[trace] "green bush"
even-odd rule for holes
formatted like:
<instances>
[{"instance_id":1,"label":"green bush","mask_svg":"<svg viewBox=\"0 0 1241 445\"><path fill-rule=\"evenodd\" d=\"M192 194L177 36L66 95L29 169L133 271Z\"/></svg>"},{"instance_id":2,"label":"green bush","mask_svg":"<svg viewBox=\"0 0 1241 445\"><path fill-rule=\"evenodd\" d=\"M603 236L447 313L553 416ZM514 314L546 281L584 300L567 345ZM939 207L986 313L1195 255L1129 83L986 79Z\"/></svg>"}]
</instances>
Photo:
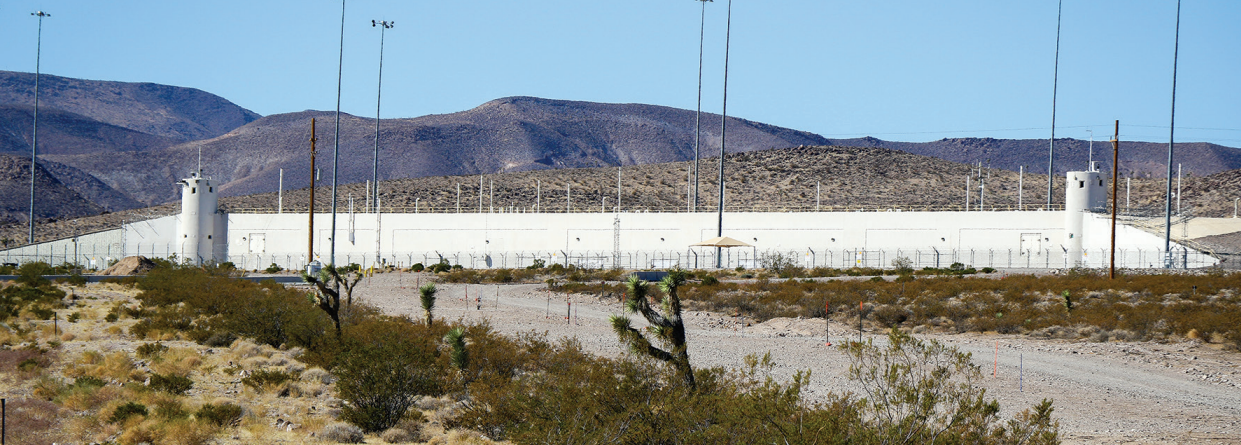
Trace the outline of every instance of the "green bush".
<instances>
[{"instance_id":1,"label":"green bush","mask_svg":"<svg viewBox=\"0 0 1241 445\"><path fill-rule=\"evenodd\" d=\"M273 262L273 263L264 270L266 273L273 274L278 273L284 270L283 268L276 263Z\"/></svg>"},{"instance_id":2,"label":"green bush","mask_svg":"<svg viewBox=\"0 0 1241 445\"><path fill-rule=\"evenodd\" d=\"M410 271L415 272L422 272L425 268L425 266L421 263L415 263L410 269Z\"/></svg>"},{"instance_id":3,"label":"green bush","mask_svg":"<svg viewBox=\"0 0 1241 445\"><path fill-rule=\"evenodd\" d=\"M109 417L108 422L113 423L121 423L133 416L148 416L148 411L146 406L135 402L128 402L116 408L112 415Z\"/></svg>"},{"instance_id":4,"label":"green bush","mask_svg":"<svg viewBox=\"0 0 1241 445\"><path fill-rule=\"evenodd\" d=\"M197 419L206 421L221 427L234 425L238 424L243 414L243 410L240 406L229 403L223 403L218 405L210 404L205 404L194 414Z\"/></svg>"},{"instance_id":5,"label":"green bush","mask_svg":"<svg viewBox=\"0 0 1241 445\"><path fill-rule=\"evenodd\" d=\"M719 280L715 277L710 275L702 276L701 283L703 286L711 286L719 284Z\"/></svg>"},{"instance_id":6,"label":"green bush","mask_svg":"<svg viewBox=\"0 0 1241 445\"><path fill-rule=\"evenodd\" d=\"M168 347L158 342L153 343L145 343L137 347L135 353L140 358L153 358L168 350Z\"/></svg>"},{"instance_id":7,"label":"green bush","mask_svg":"<svg viewBox=\"0 0 1241 445\"><path fill-rule=\"evenodd\" d=\"M295 381L298 375L276 370L257 370L241 380L243 384L257 391L261 391L268 386L276 386L289 381Z\"/></svg>"},{"instance_id":8,"label":"green bush","mask_svg":"<svg viewBox=\"0 0 1241 445\"><path fill-rule=\"evenodd\" d=\"M172 374L168 375L152 374L150 377L150 382L149 387L155 390L175 395L179 395L183 394L193 386L192 380L187 377Z\"/></svg>"},{"instance_id":9,"label":"green bush","mask_svg":"<svg viewBox=\"0 0 1241 445\"><path fill-rule=\"evenodd\" d=\"M531 265L525 269L532 270L537 270L545 268L546 264L545 260L541 259L534 259Z\"/></svg>"},{"instance_id":10,"label":"green bush","mask_svg":"<svg viewBox=\"0 0 1241 445\"><path fill-rule=\"evenodd\" d=\"M420 395L438 395L441 385L438 379L448 374L444 362L436 360L436 345L427 340L434 327L415 325L407 320L392 320L370 319L349 327L344 337L344 347L332 371L338 378L336 388L340 398L348 402L342 409L340 418L357 426L367 432L379 432L394 426Z\"/></svg>"}]
</instances>

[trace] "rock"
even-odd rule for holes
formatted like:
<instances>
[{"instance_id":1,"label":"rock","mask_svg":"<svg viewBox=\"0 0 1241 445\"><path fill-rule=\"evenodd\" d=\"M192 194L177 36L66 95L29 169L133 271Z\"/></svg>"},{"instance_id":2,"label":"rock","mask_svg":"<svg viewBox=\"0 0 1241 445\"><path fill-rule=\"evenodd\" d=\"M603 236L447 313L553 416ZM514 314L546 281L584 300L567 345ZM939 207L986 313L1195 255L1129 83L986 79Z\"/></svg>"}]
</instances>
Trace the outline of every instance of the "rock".
<instances>
[{"instance_id":1,"label":"rock","mask_svg":"<svg viewBox=\"0 0 1241 445\"><path fill-rule=\"evenodd\" d=\"M122 259L112 266L99 273L99 275L138 275L143 274L155 268L156 264L148 258L141 256L131 256Z\"/></svg>"}]
</instances>

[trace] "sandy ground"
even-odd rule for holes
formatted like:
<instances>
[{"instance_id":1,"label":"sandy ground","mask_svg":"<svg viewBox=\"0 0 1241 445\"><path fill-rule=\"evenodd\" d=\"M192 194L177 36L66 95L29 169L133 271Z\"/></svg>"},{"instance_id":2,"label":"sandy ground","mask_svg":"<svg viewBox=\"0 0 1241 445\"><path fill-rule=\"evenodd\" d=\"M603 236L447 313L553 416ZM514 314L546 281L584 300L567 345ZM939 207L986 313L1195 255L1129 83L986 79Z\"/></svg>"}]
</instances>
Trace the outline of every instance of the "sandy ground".
<instances>
[{"instance_id":1,"label":"sandy ground","mask_svg":"<svg viewBox=\"0 0 1241 445\"><path fill-rule=\"evenodd\" d=\"M919 339L936 339L972 354L976 363L984 369L987 395L1000 401L1005 418L1046 398L1052 398L1066 443L1137 443L1148 444L1213 443L1241 444L1241 356L1195 342L1171 343L1094 343L1082 341L1036 339L1024 336L977 334L918 334ZM606 319L622 311L616 300L602 301L594 296L549 294L544 284L470 285L440 283L435 317L469 322L485 320L501 333L546 332L550 338L575 337L590 352L608 356L624 354ZM846 377L848 360L840 349L825 346L823 319L775 319L751 326L739 319L715 313L687 312L692 363L697 367L739 367L745 355L770 352L777 365L774 377L785 381L799 369L813 372L807 396L813 401L830 392L858 391ZM361 283L354 297L394 314L422 315L415 287L430 278L421 274L380 274ZM831 323L831 341L859 338L856 323ZM883 343L884 333L867 325L861 337ZM571 301L573 317L565 319Z\"/></svg>"}]
</instances>

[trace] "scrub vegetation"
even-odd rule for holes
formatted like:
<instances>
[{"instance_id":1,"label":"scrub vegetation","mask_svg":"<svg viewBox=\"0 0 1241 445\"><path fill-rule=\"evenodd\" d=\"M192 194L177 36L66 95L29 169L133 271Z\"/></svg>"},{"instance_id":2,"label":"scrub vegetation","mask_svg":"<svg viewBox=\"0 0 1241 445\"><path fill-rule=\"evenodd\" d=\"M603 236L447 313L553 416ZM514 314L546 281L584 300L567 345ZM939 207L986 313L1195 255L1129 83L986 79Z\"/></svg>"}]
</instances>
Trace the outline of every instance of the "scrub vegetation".
<instances>
[{"instance_id":1,"label":"scrub vegetation","mask_svg":"<svg viewBox=\"0 0 1241 445\"><path fill-rule=\"evenodd\" d=\"M14 443L81 442L180 444L374 439L415 442L484 443L501 440L516 443L834 443L1057 443L1059 439L1050 401L1033 407L1011 419L1000 419L998 405L968 383L979 371L952 348L922 343L893 329L887 350L868 344L849 344L842 348L857 364L854 379L871 390L866 395L836 394L814 404L801 395L809 376L802 372L786 383L768 377L775 364L767 357L748 357L739 369L693 368L675 359L666 365L641 353L610 359L589 354L572 340L551 341L539 334L501 335L485 325L389 316L359 302L340 307L341 333L308 290L239 280L230 268L195 268L164 265L132 284L99 283L79 290L88 298L53 309L81 314L71 327L82 336L45 328L46 322L25 311L4 326L0 366L11 379L4 384L29 396L10 400L10 438ZM634 309L667 318L679 312L674 300L694 288L679 271L671 281L651 290ZM905 372L898 382L864 377ZM903 355L935 358L908 364L895 358ZM665 352L676 359L684 349L684 339ZM653 333L658 340L677 339L674 322L667 335ZM625 329L631 343L645 334ZM104 349L86 341L112 343Z\"/></svg>"}]
</instances>

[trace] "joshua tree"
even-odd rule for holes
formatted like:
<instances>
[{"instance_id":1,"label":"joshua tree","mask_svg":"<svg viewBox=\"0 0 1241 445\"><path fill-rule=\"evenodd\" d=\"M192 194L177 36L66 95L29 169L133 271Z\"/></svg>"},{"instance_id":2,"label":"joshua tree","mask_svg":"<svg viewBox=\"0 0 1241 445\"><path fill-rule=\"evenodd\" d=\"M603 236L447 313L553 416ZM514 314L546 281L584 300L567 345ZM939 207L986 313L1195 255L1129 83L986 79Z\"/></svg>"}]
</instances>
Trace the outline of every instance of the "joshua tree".
<instances>
[{"instance_id":1,"label":"joshua tree","mask_svg":"<svg viewBox=\"0 0 1241 445\"><path fill-rule=\"evenodd\" d=\"M627 345L635 354L644 354L672 365L692 390L696 388L693 371L689 360L686 339L686 333L682 317L682 307L677 293L678 289L686 280L686 272L679 270L673 270L659 283L659 287L666 295L661 304L662 313L652 308L647 296L648 286L646 282L632 276L627 282L630 297L626 304L626 312L638 312L650 323L648 330L665 345L666 350L654 346L642 333L631 326L631 320L624 316L611 316L610 321L621 342Z\"/></svg>"},{"instance_id":2,"label":"joshua tree","mask_svg":"<svg viewBox=\"0 0 1241 445\"><path fill-rule=\"evenodd\" d=\"M450 330L444 337L444 341L449 344L452 349L450 356L451 360L451 364L461 372L464 373L469 363L469 358L464 339L465 331L463 327L457 327Z\"/></svg>"},{"instance_id":3,"label":"joshua tree","mask_svg":"<svg viewBox=\"0 0 1241 445\"><path fill-rule=\"evenodd\" d=\"M316 287L317 292L313 294L313 300L334 322L338 341L342 336L340 316L341 295L339 290L343 287L349 306L352 302L352 292L357 283L361 280L362 276L357 269L348 266L338 267L329 265L322 268L317 276L312 276L302 271L302 279ZM346 274L342 276L342 272Z\"/></svg>"},{"instance_id":4,"label":"joshua tree","mask_svg":"<svg viewBox=\"0 0 1241 445\"><path fill-rule=\"evenodd\" d=\"M425 312L426 325L431 326L433 321L432 312L436 299L437 287L432 283L428 283L419 288L421 304Z\"/></svg>"}]
</instances>

